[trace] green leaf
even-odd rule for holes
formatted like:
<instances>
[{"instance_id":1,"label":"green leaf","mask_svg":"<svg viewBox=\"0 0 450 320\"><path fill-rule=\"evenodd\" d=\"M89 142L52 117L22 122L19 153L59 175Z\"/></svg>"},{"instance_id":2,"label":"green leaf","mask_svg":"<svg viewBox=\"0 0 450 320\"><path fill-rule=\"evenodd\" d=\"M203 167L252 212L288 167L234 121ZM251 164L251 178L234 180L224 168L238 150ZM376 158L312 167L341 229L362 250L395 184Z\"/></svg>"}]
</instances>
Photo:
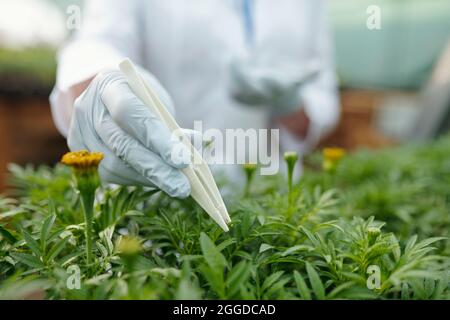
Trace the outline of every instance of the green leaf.
<instances>
[{"instance_id":1,"label":"green leaf","mask_svg":"<svg viewBox=\"0 0 450 320\"><path fill-rule=\"evenodd\" d=\"M409 287L407 283L403 283L402 285L401 294L401 299L404 300L408 300L410 299L409 292Z\"/></svg>"},{"instance_id":2,"label":"green leaf","mask_svg":"<svg viewBox=\"0 0 450 320\"><path fill-rule=\"evenodd\" d=\"M114 227L109 227L105 229L100 233L100 238L105 246L109 255L113 254L114 250L114 245L111 239L113 239L112 238L114 231Z\"/></svg>"},{"instance_id":3,"label":"green leaf","mask_svg":"<svg viewBox=\"0 0 450 320\"><path fill-rule=\"evenodd\" d=\"M448 280L444 277L442 275L440 279L438 279L435 290L432 297L434 299L442 299L441 296L445 290L448 284Z\"/></svg>"},{"instance_id":4,"label":"green leaf","mask_svg":"<svg viewBox=\"0 0 450 320\"><path fill-rule=\"evenodd\" d=\"M36 256L39 257L41 256L41 251L38 243L26 230L22 229L22 234L25 240L27 245Z\"/></svg>"},{"instance_id":5,"label":"green leaf","mask_svg":"<svg viewBox=\"0 0 450 320\"><path fill-rule=\"evenodd\" d=\"M209 266L213 271L218 273L222 273L227 264L227 262L225 258L220 251L215 245L211 239L203 232L202 232L200 236L200 244L203 256Z\"/></svg>"},{"instance_id":6,"label":"green leaf","mask_svg":"<svg viewBox=\"0 0 450 320\"><path fill-rule=\"evenodd\" d=\"M297 287L300 297L304 300L311 300L311 296L309 288L308 288L306 283L301 275L298 271L294 271L294 277Z\"/></svg>"},{"instance_id":7,"label":"green leaf","mask_svg":"<svg viewBox=\"0 0 450 320\"><path fill-rule=\"evenodd\" d=\"M239 292L241 286L246 283L250 275L251 269L251 265L245 261L242 261L233 267L227 277L226 284L228 291L227 293L228 297L232 297Z\"/></svg>"},{"instance_id":8,"label":"green leaf","mask_svg":"<svg viewBox=\"0 0 450 320\"><path fill-rule=\"evenodd\" d=\"M60 252L64 249L66 245L69 240L69 237L67 237L58 242L50 249L46 258L47 261L51 261L55 259Z\"/></svg>"},{"instance_id":9,"label":"green leaf","mask_svg":"<svg viewBox=\"0 0 450 320\"><path fill-rule=\"evenodd\" d=\"M259 253L262 253L275 247L272 247L274 246L264 243L263 242L260 246L259 251Z\"/></svg>"},{"instance_id":10,"label":"green leaf","mask_svg":"<svg viewBox=\"0 0 450 320\"><path fill-rule=\"evenodd\" d=\"M48 238L49 238L50 232L54 224L56 217L56 215L54 214L50 214L44 221L41 230L41 249L44 253L46 250L46 246Z\"/></svg>"},{"instance_id":11,"label":"green leaf","mask_svg":"<svg viewBox=\"0 0 450 320\"><path fill-rule=\"evenodd\" d=\"M12 257L19 262L20 262L30 267L35 268L43 268L44 266L42 262L36 257L32 255L23 253L12 252L11 254L10 252L11 257Z\"/></svg>"},{"instance_id":12,"label":"green leaf","mask_svg":"<svg viewBox=\"0 0 450 320\"><path fill-rule=\"evenodd\" d=\"M201 290L190 281L186 279L182 279L179 284L179 285L175 294L175 299L178 300L200 300L201 298L201 294L202 294Z\"/></svg>"},{"instance_id":13,"label":"green leaf","mask_svg":"<svg viewBox=\"0 0 450 320\"><path fill-rule=\"evenodd\" d=\"M342 294L346 292L347 290L355 287L355 283L351 281L347 282L345 282L341 284L336 287L327 295L327 299L334 299L338 297Z\"/></svg>"},{"instance_id":14,"label":"green leaf","mask_svg":"<svg viewBox=\"0 0 450 320\"><path fill-rule=\"evenodd\" d=\"M289 248L282 253L280 254L283 256L287 256L292 254L298 251L307 251L311 250L311 246L303 245L297 245L290 248Z\"/></svg>"},{"instance_id":15,"label":"green leaf","mask_svg":"<svg viewBox=\"0 0 450 320\"><path fill-rule=\"evenodd\" d=\"M318 274L314 268L307 262L306 267L311 286L316 297L316 298L321 300L325 298L325 292L323 284Z\"/></svg>"},{"instance_id":16,"label":"green leaf","mask_svg":"<svg viewBox=\"0 0 450 320\"><path fill-rule=\"evenodd\" d=\"M261 290L263 292L270 288L273 285L277 282L284 273L284 271L277 271L266 278L262 285Z\"/></svg>"},{"instance_id":17,"label":"green leaf","mask_svg":"<svg viewBox=\"0 0 450 320\"><path fill-rule=\"evenodd\" d=\"M174 297L177 300L186 300L188 299L193 300L197 300L201 299L202 293L200 289L197 284L192 281L192 272L190 262L186 260L183 264L181 272L181 279L180 281Z\"/></svg>"},{"instance_id":18,"label":"green leaf","mask_svg":"<svg viewBox=\"0 0 450 320\"><path fill-rule=\"evenodd\" d=\"M264 295L264 298L272 299L274 298L278 298L283 299L284 286L291 280L287 277L284 277L279 280L267 289Z\"/></svg>"},{"instance_id":19,"label":"green leaf","mask_svg":"<svg viewBox=\"0 0 450 320\"><path fill-rule=\"evenodd\" d=\"M10 232L0 225L0 233L7 242L11 244L15 244L18 241Z\"/></svg>"},{"instance_id":20,"label":"green leaf","mask_svg":"<svg viewBox=\"0 0 450 320\"><path fill-rule=\"evenodd\" d=\"M210 265L204 264L199 265L199 269L201 273L205 278L209 284L212 290L216 293L218 297L223 299L226 298L225 295L225 284L223 280L223 275L222 273L218 274L216 270L211 269Z\"/></svg>"},{"instance_id":21,"label":"green leaf","mask_svg":"<svg viewBox=\"0 0 450 320\"><path fill-rule=\"evenodd\" d=\"M407 252L411 251L415 244L417 240L417 235L413 235L409 240L406 245L405 248L405 253L409 253Z\"/></svg>"},{"instance_id":22,"label":"green leaf","mask_svg":"<svg viewBox=\"0 0 450 320\"><path fill-rule=\"evenodd\" d=\"M179 269L168 267L170 268L154 268L150 269L150 272L161 275L162 276L166 278L171 277L176 278L180 278L181 274L181 272Z\"/></svg>"},{"instance_id":23,"label":"green leaf","mask_svg":"<svg viewBox=\"0 0 450 320\"><path fill-rule=\"evenodd\" d=\"M10 218L20 214L27 213L27 211L22 208L18 208L14 209L4 212L0 214L0 220L5 220L6 218Z\"/></svg>"},{"instance_id":24,"label":"green leaf","mask_svg":"<svg viewBox=\"0 0 450 320\"><path fill-rule=\"evenodd\" d=\"M313 245L317 247L320 246L320 243L318 239L307 229L305 227L301 226L300 229L307 237L311 242Z\"/></svg>"},{"instance_id":25,"label":"green leaf","mask_svg":"<svg viewBox=\"0 0 450 320\"><path fill-rule=\"evenodd\" d=\"M426 247L435 242L447 239L446 237L433 237L426 239L418 243L415 247L416 250L419 249Z\"/></svg>"},{"instance_id":26,"label":"green leaf","mask_svg":"<svg viewBox=\"0 0 450 320\"><path fill-rule=\"evenodd\" d=\"M252 255L247 252L243 251L244 250L240 250L234 254L236 255L234 256L240 257L247 260L252 261L253 259Z\"/></svg>"},{"instance_id":27,"label":"green leaf","mask_svg":"<svg viewBox=\"0 0 450 320\"><path fill-rule=\"evenodd\" d=\"M217 245L218 250L221 251L222 251L229 246L237 242L236 241L234 238L230 238Z\"/></svg>"},{"instance_id":28,"label":"green leaf","mask_svg":"<svg viewBox=\"0 0 450 320\"><path fill-rule=\"evenodd\" d=\"M60 265L63 266L67 265L67 264L72 262L74 260L79 256L83 255L84 253L85 252L81 250L70 253L66 256L63 257L59 262Z\"/></svg>"},{"instance_id":29,"label":"green leaf","mask_svg":"<svg viewBox=\"0 0 450 320\"><path fill-rule=\"evenodd\" d=\"M401 251L399 243L397 238L392 233L391 240L393 243L392 254L393 252L394 258L396 262L400 260L401 256Z\"/></svg>"}]
</instances>

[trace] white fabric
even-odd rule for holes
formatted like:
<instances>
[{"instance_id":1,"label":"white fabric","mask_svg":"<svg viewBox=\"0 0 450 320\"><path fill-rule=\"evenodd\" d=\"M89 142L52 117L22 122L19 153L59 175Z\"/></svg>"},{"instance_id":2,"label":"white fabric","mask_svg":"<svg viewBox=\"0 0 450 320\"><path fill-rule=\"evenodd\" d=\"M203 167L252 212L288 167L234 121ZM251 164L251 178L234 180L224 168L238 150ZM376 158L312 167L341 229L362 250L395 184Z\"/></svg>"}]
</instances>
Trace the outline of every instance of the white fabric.
<instances>
[{"instance_id":1,"label":"white fabric","mask_svg":"<svg viewBox=\"0 0 450 320\"><path fill-rule=\"evenodd\" d=\"M254 22L254 42L250 49L246 42L240 0L91 0L86 2L82 24L82 28L60 52L57 82L51 101L55 120L60 131L66 135L69 123L65 114L70 107L66 102L71 99L64 98L69 87L96 74L99 70L116 65L120 58L127 56L151 72L169 92L174 102L178 123L183 127L192 128L194 120L203 120L204 128L268 128L270 113L266 108L245 107L231 98L228 85L231 61L257 54L258 61L273 65L292 66L292 71L319 60L320 74L302 89L303 105L314 126L311 131L321 135L331 129L338 119L339 112L329 35L326 27L324 3L320 0L255 0L253 8ZM316 137L307 140L316 141Z\"/></svg>"}]
</instances>

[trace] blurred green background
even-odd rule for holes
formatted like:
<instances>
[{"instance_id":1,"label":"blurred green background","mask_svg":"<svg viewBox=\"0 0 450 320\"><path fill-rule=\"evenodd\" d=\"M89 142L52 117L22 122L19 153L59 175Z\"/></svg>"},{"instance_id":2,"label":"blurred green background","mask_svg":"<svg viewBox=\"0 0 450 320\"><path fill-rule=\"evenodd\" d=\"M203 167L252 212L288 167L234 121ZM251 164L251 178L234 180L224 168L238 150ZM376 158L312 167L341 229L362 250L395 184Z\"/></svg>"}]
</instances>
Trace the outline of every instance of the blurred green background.
<instances>
[{"instance_id":1,"label":"blurred green background","mask_svg":"<svg viewBox=\"0 0 450 320\"><path fill-rule=\"evenodd\" d=\"M341 80L344 85L354 87L409 88L416 89L421 87L427 80L437 59L450 38L450 1L446 0L335 0L329 2L329 14L335 40L335 44L337 71ZM378 5L381 9L381 30L367 30L366 25L367 16L366 8L371 5Z\"/></svg>"},{"instance_id":2,"label":"blurred green background","mask_svg":"<svg viewBox=\"0 0 450 320\"><path fill-rule=\"evenodd\" d=\"M450 38L450 0L329 0L328 5L328 13L334 39L337 72L342 85L346 87L359 88L386 88L419 89L427 80L437 59ZM34 82L38 87L51 88L55 74L55 48L46 46L16 48L12 49L3 46L0 32L0 82L14 85L14 77ZM366 26L367 15L366 10L369 5L378 5L381 9L381 30L369 30ZM82 4L82 0L42 0L58 9L64 19L68 5Z\"/></svg>"},{"instance_id":3,"label":"blurred green background","mask_svg":"<svg viewBox=\"0 0 450 320\"><path fill-rule=\"evenodd\" d=\"M450 0L327 0L327 9L333 37L337 74L341 88L340 92L342 111L341 120L335 131L322 145L340 146L350 150L361 148L378 148L423 138L431 139L450 129ZM56 50L72 32L66 26L69 5L82 5L83 0L0 0L0 150L7 150L0 154L0 192L4 186L7 173L7 163L55 163L66 148L66 142L54 126L48 99L56 77ZM368 17L367 7L377 5L381 11L381 30L369 30L366 25ZM436 73L440 74L439 81L429 81L436 78Z\"/></svg>"}]
</instances>

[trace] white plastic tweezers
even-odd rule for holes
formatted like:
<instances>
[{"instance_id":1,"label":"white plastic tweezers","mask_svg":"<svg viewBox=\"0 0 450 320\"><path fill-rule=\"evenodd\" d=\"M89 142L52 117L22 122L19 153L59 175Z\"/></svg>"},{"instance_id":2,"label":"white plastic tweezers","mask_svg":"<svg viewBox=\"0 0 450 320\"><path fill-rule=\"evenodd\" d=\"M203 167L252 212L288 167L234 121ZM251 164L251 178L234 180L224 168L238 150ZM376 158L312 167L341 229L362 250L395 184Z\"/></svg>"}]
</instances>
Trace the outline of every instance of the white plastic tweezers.
<instances>
[{"instance_id":1,"label":"white plastic tweezers","mask_svg":"<svg viewBox=\"0 0 450 320\"><path fill-rule=\"evenodd\" d=\"M192 156L190 165L181 171L187 176L190 183L191 189L191 196L226 233L229 230L227 224L231 221L224 203L214 179L208 166L198 151L194 148L189 140L186 136L181 134L180 139L183 144L191 150ZM124 75L129 85L138 98L154 112L167 126L171 132L181 132L178 124L149 85L142 78L130 59L125 59L119 65L120 70Z\"/></svg>"}]
</instances>

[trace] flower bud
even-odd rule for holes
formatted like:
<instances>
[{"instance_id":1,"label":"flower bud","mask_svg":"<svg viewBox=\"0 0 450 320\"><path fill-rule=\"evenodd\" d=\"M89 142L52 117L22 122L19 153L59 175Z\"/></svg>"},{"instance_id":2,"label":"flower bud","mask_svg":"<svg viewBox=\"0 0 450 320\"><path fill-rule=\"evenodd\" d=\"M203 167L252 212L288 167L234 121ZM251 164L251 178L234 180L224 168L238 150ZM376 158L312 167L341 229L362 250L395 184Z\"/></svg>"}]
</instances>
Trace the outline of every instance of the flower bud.
<instances>
[{"instance_id":1,"label":"flower bud","mask_svg":"<svg viewBox=\"0 0 450 320\"><path fill-rule=\"evenodd\" d=\"M369 244L371 244L375 243L376 239L380 236L381 232L380 228L376 227L369 227L368 226L367 231L368 236Z\"/></svg>"},{"instance_id":2,"label":"flower bud","mask_svg":"<svg viewBox=\"0 0 450 320\"><path fill-rule=\"evenodd\" d=\"M121 237L116 246L119 255L124 256L130 256L137 255L142 250L142 246L140 242L136 237L128 236L123 236L125 237Z\"/></svg>"},{"instance_id":3,"label":"flower bud","mask_svg":"<svg viewBox=\"0 0 450 320\"><path fill-rule=\"evenodd\" d=\"M322 153L323 155L323 160L322 167L324 171L329 172L335 172L338 165L341 160L345 155L345 150L341 148L324 148Z\"/></svg>"},{"instance_id":4,"label":"flower bud","mask_svg":"<svg viewBox=\"0 0 450 320\"><path fill-rule=\"evenodd\" d=\"M288 173L288 189L289 203L293 202L292 201L293 189L293 173L295 166L296 163L298 159L298 153L294 151L288 151L290 152L285 152L284 157L285 161L287 165Z\"/></svg>"},{"instance_id":5,"label":"flower bud","mask_svg":"<svg viewBox=\"0 0 450 320\"><path fill-rule=\"evenodd\" d=\"M246 175L246 183L244 193L247 197L248 193L249 195L251 183L252 181L257 168L257 164L253 163L247 163L242 166L244 171Z\"/></svg>"}]
</instances>

